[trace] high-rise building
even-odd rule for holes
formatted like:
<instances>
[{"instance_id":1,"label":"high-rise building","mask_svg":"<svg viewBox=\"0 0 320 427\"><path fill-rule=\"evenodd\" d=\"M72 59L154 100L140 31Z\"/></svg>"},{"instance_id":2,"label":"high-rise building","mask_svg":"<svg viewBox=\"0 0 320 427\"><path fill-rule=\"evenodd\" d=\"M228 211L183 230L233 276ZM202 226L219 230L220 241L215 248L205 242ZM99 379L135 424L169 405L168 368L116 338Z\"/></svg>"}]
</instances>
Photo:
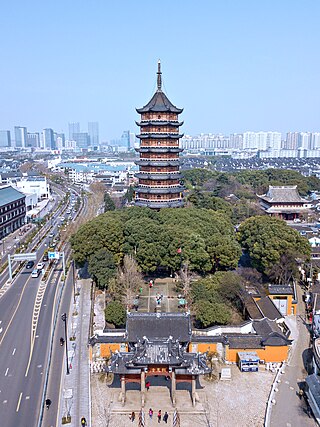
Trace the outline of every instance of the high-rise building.
<instances>
[{"instance_id":1,"label":"high-rise building","mask_svg":"<svg viewBox=\"0 0 320 427\"><path fill-rule=\"evenodd\" d=\"M88 133L86 132L80 132L78 133L74 133L73 135L73 139L76 143L77 148L87 149L90 145L90 138Z\"/></svg>"},{"instance_id":2,"label":"high-rise building","mask_svg":"<svg viewBox=\"0 0 320 427\"><path fill-rule=\"evenodd\" d=\"M0 147L11 147L11 134L9 130L0 130Z\"/></svg>"},{"instance_id":3,"label":"high-rise building","mask_svg":"<svg viewBox=\"0 0 320 427\"><path fill-rule=\"evenodd\" d=\"M183 135L179 134L179 127L184 123L178 121L178 117L183 111L172 104L162 90L162 77L160 61L158 62L157 83L157 90L149 102L142 108L136 110L141 116L141 121L136 123L140 128L140 134L136 136L140 139L140 146L137 150L140 154L140 159L135 163L139 165L139 171L136 175L139 181L136 191L135 200L135 205L157 209L168 207L180 207L184 206L183 195L184 188L181 184L181 179L179 153L184 150L179 147L179 140Z\"/></svg>"},{"instance_id":4,"label":"high-rise building","mask_svg":"<svg viewBox=\"0 0 320 427\"><path fill-rule=\"evenodd\" d=\"M315 132L311 134L311 147L310 147L312 150L320 148L320 132Z\"/></svg>"},{"instance_id":5,"label":"high-rise building","mask_svg":"<svg viewBox=\"0 0 320 427\"><path fill-rule=\"evenodd\" d=\"M284 144L284 149L292 150L296 150L298 148L299 138L299 132L288 132L286 135L286 140Z\"/></svg>"},{"instance_id":6,"label":"high-rise building","mask_svg":"<svg viewBox=\"0 0 320 427\"><path fill-rule=\"evenodd\" d=\"M53 150L56 149L56 145L54 136L54 132L53 129L49 128L47 128L43 130L43 134L44 148L47 149Z\"/></svg>"},{"instance_id":7,"label":"high-rise building","mask_svg":"<svg viewBox=\"0 0 320 427\"><path fill-rule=\"evenodd\" d=\"M99 144L99 123L97 122L89 122L88 125L88 132L90 139L90 145L93 146L98 146Z\"/></svg>"},{"instance_id":8,"label":"high-rise building","mask_svg":"<svg viewBox=\"0 0 320 427\"><path fill-rule=\"evenodd\" d=\"M15 147L20 148L25 148L27 145L27 128L25 127L16 126L14 127L15 139Z\"/></svg>"},{"instance_id":9,"label":"high-rise building","mask_svg":"<svg viewBox=\"0 0 320 427\"><path fill-rule=\"evenodd\" d=\"M40 136L38 132L28 132L27 135L27 145L28 147L39 148L40 146Z\"/></svg>"},{"instance_id":10,"label":"high-rise building","mask_svg":"<svg viewBox=\"0 0 320 427\"><path fill-rule=\"evenodd\" d=\"M303 149L309 149L311 145L311 133L309 132L300 132L298 142L298 148Z\"/></svg>"},{"instance_id":11,"label":"high-rise building","mask_svg":"<svg viewBox=\"0 0 320 427\"><path fill-rule=\"evenodd\" d=\"M73 134L80 133L80 123L78 122L72 122L68 124L69 130L69 140L74 140Z\"/></svg>"}]
</instances>

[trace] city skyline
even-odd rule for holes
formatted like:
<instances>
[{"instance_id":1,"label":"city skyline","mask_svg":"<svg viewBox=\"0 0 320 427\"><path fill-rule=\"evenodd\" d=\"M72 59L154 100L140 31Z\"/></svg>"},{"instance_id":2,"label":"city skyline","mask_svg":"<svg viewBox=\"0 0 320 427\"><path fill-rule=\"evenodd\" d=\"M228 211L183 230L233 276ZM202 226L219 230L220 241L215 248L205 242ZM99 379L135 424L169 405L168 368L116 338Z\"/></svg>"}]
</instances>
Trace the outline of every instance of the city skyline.
<instances>
[{"instance_id":1,"label":"city skyline","mask_svg":"<svg viewBox=\"0 0 320 427\"><path fill-rule=\"evenodd\" d=\"M127 0L110 5L100 1L93 3L78 2L76 6L60 1L45 5L37 1L26 3L17 0L3 5L0 35L6 42L1 45L2 58L7 65L0 70L2 103L0 129L11 129L18 123L33 130L51 128L67 134L66 122L74 120L81 122L96 120L100 125L101 140L115 138L125 129L133 129L137 116L134 109L154 91L156 64L159 57L162 62L164 92L185 107L184 115L188 128L184 131L194 135L204 131L231 133L235 130L242 133L247 130L276 129L284 134L290 129L317 131L319 111L318 101L320 92L317 76L319 61L317 43L320 31L317 21L320 5L317 1L297 2L262 2L244 1L212 2L205 0L199 4L191 1L162 2L162 10L171 10L163 20L157 6L141 0L138 5ZM155 45L153 35L155 22L161 19L161 34Z\"/></svg>"}]
</instances>

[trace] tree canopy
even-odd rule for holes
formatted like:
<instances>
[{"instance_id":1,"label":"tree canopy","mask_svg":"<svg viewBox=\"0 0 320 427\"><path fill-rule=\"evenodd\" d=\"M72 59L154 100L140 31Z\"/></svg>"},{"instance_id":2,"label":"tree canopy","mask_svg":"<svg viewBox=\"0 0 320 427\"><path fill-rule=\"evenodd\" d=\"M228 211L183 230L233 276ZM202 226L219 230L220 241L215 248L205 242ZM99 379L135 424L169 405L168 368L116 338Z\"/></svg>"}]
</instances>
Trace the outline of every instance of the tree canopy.
<instances>
[{"instance_id":1,"label":"tree canopy","mask_svg":"<svg viewBox=\"0 0 320 427\"><path fill-rule=\"evenodd\" d=\"M284 255L296 258L305 258L310 256L310 246L308 241L304 238L295 230L291 228L282 220L267 216L257 216L248 219L239 226L238 233L238 239L243 248L248 252L253 266L263 273L267 273L274 269L276 265L279 265Z\"/></svg>"},{"instance_id":2,"label":"tree canopy","mask_svg":"<svg viewBox=\"0 0 320 427\"><path fill-rule=\"evenodd\" d=\"M224 270L236 267L241 253L240 247L235 238L235 233L230 218L219 210L188 208L190 209L163 209L158 212L145 208L132 207L125 209L107 212L83 225L71 239L75 259L81 266L94 254L102 248L111 253L116 263L121 263L125 254L133 255L141 269L145 273L154 271L159 267L163 267L169 270L178 271L184 262L188 262L189 269L202 273L219 270Z\"/></svg>"}]
</instances>

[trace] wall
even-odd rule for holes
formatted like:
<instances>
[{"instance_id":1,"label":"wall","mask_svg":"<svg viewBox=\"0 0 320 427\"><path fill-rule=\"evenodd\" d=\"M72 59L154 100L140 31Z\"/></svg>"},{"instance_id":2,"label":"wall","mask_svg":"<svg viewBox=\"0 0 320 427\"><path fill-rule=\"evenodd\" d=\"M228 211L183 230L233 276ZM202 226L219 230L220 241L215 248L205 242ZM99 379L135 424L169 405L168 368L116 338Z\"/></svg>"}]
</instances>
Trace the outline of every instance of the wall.
<instances>
[{"instance_id":1,"label":"wall","mask_svg":"<svg viewBox=\"0 0 320 427\"><path fill-rule=\"evenodd\" d=\"M253 351L257 353L260 359L266 362L281 362L288 359L288 346L275 346L273 347L269 346L264 349L247 349L249 348L243 349L231 349L226 345L226 360L230 362L237 362L238 358L237 356L238 352Z\"/></svg>"}]
</instances>

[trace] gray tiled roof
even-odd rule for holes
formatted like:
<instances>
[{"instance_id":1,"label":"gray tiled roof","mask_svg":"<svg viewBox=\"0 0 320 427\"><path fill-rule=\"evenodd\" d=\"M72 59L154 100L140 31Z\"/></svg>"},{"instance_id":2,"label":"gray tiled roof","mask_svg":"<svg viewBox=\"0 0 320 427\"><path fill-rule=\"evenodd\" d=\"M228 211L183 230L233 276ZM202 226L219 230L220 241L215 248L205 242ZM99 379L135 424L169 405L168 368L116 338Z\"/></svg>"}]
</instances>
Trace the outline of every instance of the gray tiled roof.
<instances>
[{"instance_id":1,"label":"gray tiled roof","mask_svg":"<svg viewBox=\"0 0 320 427\"><path fill-rule=\"evenodd\" d=\"M143 108L137 109L136 110L139 114L147 112L171 112L180 114L183 110L184 109L180 109L173 105L167 97L162 90L157 90L149 102Z\"/></svg>"},{"instance_id":2,"label":"gray tiled roof","mask_svg":"<svg viewBox=\"0 0 320 427\"><path fill-rule=\"evenodd\" d=\"M177 339L181 342L189 342L191 338L191 327L190 314L184 313L135 313L129 312L127 318L127 338L129 342L136 342L146 337L150 340L160 340L167 339L171 335L173 339Z\"/></svg>"},{"instance_id":3,"label":"gray tiled roof","mask_svg":"<svg viewBox=\"0 0 320 427\"><path fill-rule=\"evenodd\" d=\"M293 295L294 293L293 288L289 285L273 285L269 284L268 287L269 294L274 295Z\"/></svg>"},{"instance_id":4,"label":"gray tiled roof","mask_svg":"<svg viewBox=\"0 0 320 427\"><path fill-rule=\"evenodd\" d=\"M272 301L268 296L266 296L255 302L263 315L263 317L265 317L271 320L274 320L279 319L283 317L279 310L277 309L275 305Z\"/></svg>"},{"instance_id":5,"label":"gray tiled roof","mask_svg":"<svg viewBox=\"0 0 320 427\"><path fill-rule=\"evenodd\" d=\"M307 200L302 198L299 194L296 185L292 186L269 186L269 190L268 190L267 194L259 196L262 199L267 201L271 203L281 202L294 203L294 202L301 203L307 203Z\"/></svg>"},{"instance_id":6,"label":"gray tiled roof","mask_svg":"<svg viewBox=\"0 0 320 427\"><path fill-rule=\"evenodd\" d=\"M25 198L25 195L19 191L10 186L5 186L7 187L0 187L0 206L3 206L18 200L22 198Z\"/></svg>"}]
</instances>

